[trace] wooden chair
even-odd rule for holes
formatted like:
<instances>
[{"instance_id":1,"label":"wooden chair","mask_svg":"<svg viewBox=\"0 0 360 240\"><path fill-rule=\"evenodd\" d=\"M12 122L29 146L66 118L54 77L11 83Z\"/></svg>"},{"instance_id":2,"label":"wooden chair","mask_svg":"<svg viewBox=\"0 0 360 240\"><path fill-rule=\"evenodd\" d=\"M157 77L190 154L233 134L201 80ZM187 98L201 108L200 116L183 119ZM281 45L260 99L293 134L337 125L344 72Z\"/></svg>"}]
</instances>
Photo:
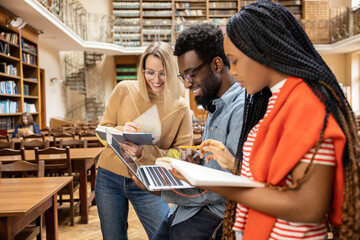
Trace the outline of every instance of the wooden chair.
<instances>
[{"instance_id":1,"label":"wooden chair","mask_svg":"<svg viewBox=\"0 0 360 240\"><path fill-rule=\"evenodd\" d=\"M2 177L2 173L6 173L12 175L13 175L21 173L24 175L28 175L26 174L30 172L35 172L37 177L44 177L45 164L44 161L40 160L38 164L32 163L26 161L20 160L21 161L16 161L11 163L5 164L0 163L0 178Z\"/></svg>"},{"instance_id":2,"label":"wooden chair","mask_svg":"<svg viewBox=\"0 0 360 240\"><path fill-rule=\"evenodd\" d=\"M9 142L10 140L10 139L9 135L0 135L0 141L3 142Z\"/></svg>"},{"instance_id":3,"label":"wooden chair","mask_svg":"<svg viewBox=\"0 0 360 240\"><path fill-rule=\"evenodd\" d=\"M34 149L36 147L40 148L38 149L43 149L51 147L50 146L50 144L48 140L44 141L36 140L29 141L21 140L20 148L29 149Z\"/></svg>"},{"instance_id":4,"label":"wooden chair","mask_svg":"<svg viewBox=\"0 0 360 240\"><path fill-rule=\"evenodd\" d=\"M11 140L10 142L6 142L0 141L0 149L8 148L12 149L16 149L14 148L15 144L14 141Z\"/></svg>"},{"instance_id":5,"label":"wooden chair","mask_svg":"<svg viewBox=\"0 0 360 240\"><path fill-rule=\"evenodd\" d=\"M46 174L67 174L68 176L72 176L72 170L70 154L70 147L62 148L51 147L46 149L41 149L35 148L35 159L37 164L40 160L40 158L43 154L45 165L45 170ZM59 196L65 194L70 196L70 220L71 226L74 226L74 216L75 212L74 199L74 192L79 188L79 184L72 181L70 183L57 193ZM49 155L58 155L54 158L57 159L59 154L66 156L64 159L55 160Z\"/></svg>"},{"instance_id":6,"label":"wooden chair","mask_svg":"<svg viewBox=\"0 0 360 240\"><path fill-rule=\"evenodd\" d=\"M2 164L0 161L0 178L2 177L2 173L13 175L18 175L27 176L28 173L35 173L35 176L40 177L44 177L44 161L39 161L39 164L30 163L26 161L20 160L22 161L17 161L12 163L6 164ZM28 240L32 240L36 237L37 240L41 240L42 230L42 214L35 221L35 223L29 225L23 230L17 234L15 239Z\"/></svg>"},{"instance_id":7,"label":"wooden chair","mask_svg":"<svg viewBox=\"0 0 360 240\"><path fill-rule=\"evenodd\" d=\"M95 132L87 132L79 134L79 139L82 140L87 139L88 145L87 143L88 147L100 147L102 146L101 142L97 139L96 134Z\"/></svg>"},{"instance_id":8,"label":"wooden chair","mask_svg":"<svg viewBox=\"0 0 360 240\"><path fill-rule=\"evenodd\" d=\"M87 148L88 144L88 143L87 139L83 140L71 139L68 140L60 139L60 148L64 148L68 146L71 148Z\"/></svg>"},{"instance_id":9,"label":"wooden chair","mask_svg":"<svg viewBox=\"0 0 360 240\"><path fill-rule=\"evenodd\" d=\"M0 156L19 156L19 160L25 160L25 153L23 148L19 150L16 150L8 148L3 148L5 149L0 149Z\"/></svg>"},{"instance_id":10,"label":"wooden chair","mask_svg":"<svg viewBox=\"0 0 360 240\"><path fill-rule=\"evenodd\" d=\"M60 133L58 134L54 134L53 137L54 141L54 145L55 147L59 147L60 145L60 139L66 140L75 139L75 134L71 133Z\"/></svg>"},{"instance_id":11,"label":"wooden chair","mask_svg":"<svg viewBox=\"0 0 360 240\"><path fill-rule=\"evenodd\" d=\"M30 141L36 139L42 139L42 141L45 141L45 135L43 134L37 135L39 134L32 134L25 136L24 134L23 139L26 141Z\"/></svg>"}]
</instances>

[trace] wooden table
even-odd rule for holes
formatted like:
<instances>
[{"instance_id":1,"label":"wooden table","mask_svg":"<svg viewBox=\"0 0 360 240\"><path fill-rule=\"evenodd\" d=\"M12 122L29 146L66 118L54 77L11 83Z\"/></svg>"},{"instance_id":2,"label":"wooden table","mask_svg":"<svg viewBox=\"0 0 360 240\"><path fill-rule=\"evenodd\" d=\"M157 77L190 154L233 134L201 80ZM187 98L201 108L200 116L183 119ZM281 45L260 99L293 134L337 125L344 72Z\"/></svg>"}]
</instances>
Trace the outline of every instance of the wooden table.
<instances>
[{"instance_id":1,"label":"wooden table","mask_svg":"<svg viewBox=\"0 0 360 240\"><path fill-rule=\"evenodd\" d=\"M16 234L18 233L43 213L45 212L46 228L46 235L48 240L54 240L58 239L57 192L69 183L72 179L72 177L50 177L48 178L16 178L0 179L0 236L2 240L13 240Z\"/></svg>"},{"instance_id":2,"label":"wooden table","mask_svg":"<svg viewBox=\"0 0 360 240\"><path fill-rule=\"evenodd\" d=\"M72 171L78 173L79 173L80 189L79 188L80 196L80 205L81 219L81 223L88 223L88 208L91 204L95 204L95 194L94 192L96 175L95 160L101 153L105 148L101 147L99 148L70 148L70 155L72 162ZM17 156L0 156L0 162L12 162L20 160ZM34 150L25 150L25 159L28 161L35 161L35 154ZM41 155L41 159L51 159L56 160L61 159L65 157L65 155L60 154L58 155ZM89 197L87 191L87 172L90 168L91 174L91 191Z\"/></svg>"}]
</instances>

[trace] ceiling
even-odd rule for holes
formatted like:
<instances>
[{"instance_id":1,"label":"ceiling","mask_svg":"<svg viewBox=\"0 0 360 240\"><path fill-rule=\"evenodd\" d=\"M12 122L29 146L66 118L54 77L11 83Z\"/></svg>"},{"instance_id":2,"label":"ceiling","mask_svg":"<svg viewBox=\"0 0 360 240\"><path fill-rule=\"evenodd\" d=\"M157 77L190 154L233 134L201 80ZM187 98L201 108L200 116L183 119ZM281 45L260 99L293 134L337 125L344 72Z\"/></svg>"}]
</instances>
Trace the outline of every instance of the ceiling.
<instances>
[{"instance_id":1,"label":"ceiling","mask_svg":"<svg viewBox=\"0 0 360 240\"><path fill-rule=\"evenodd\" d=\"M145 48L141 47L125 48L114 44L97 42L83 41L79 36L45 8L36 0L0 0L2 8L3 7L15 15L20 17L32 27L42 33L39 36L39 44L44 44L50 46L53 50L64 51L70 50L75 51L77 50L82 51L93 51L103 53L109 55L126 55L141 54Z\"/></svg>"},{"instance_id":2,"label":"ceiling","mask_svg":"<svg viewBox=\"0 0 360 240\"><path fill-rule=\"evenodd\" d=\"M114 44L106 43L84 41L69 28L46 9L36 0L1 0L1 6L13 13L13 14L22 18L32 27L43 33L39 35L39 43L48 45L53 49L60 51L72 50L89 51L93 51L110 55L127 55L140 54L144 51L145 47L122 47ZM357 35L333 44L328 44L314 45L320 54L335 54L356 52L360 50L360 35Z\"/></svg>"}]
</instances>

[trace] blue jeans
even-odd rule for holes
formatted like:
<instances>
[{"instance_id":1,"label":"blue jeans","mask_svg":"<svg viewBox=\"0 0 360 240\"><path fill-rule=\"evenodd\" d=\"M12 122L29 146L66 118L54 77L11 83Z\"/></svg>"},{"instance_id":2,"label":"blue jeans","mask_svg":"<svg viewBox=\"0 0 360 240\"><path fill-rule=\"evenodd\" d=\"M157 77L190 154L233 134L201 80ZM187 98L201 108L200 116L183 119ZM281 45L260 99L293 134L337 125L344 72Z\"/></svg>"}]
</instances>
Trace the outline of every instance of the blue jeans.
<instances>
[{"instance_id":1,"label":"blue jeans","mask_svg":"<svg viewBox=\"0 0 360 240\"><path fill-rule=\"evenodd\" d=\"M102 168L98 167L95 189L95 196L104 240L110 240L127 239L128 217L129 205L128 200L130 200L148 236L150 240L166 216L169 210L168 204L162 201L160 196L157 196L142 190L134 185L132 180Z\"/></svg>"},{"instance_id":2,"label":"blue jeans","mask_svg":"<svg viewBox=\"0 0 360 240\"><path fill-rule=\"evenodd\" d=\"M189 239L194 240L204 240L215 239L220 240L222 236L222 221L223 219L218 216L205 207L203 207L199 212L189 219L171 226L176 212L169 217L163 221L160 227L151 240L187 240Z\"/></svg>"}]
</instances>

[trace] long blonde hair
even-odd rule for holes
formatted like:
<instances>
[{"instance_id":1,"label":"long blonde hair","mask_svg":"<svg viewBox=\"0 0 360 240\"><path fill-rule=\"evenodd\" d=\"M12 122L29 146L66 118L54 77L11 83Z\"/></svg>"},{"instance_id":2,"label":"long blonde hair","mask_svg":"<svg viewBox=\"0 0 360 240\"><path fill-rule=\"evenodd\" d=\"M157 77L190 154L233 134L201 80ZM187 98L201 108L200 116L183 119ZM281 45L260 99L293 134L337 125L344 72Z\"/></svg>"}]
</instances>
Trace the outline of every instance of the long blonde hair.
<instances>
[{"instance_id":1,"label":"long blonde hair","mask_svg":"<svg viewBox=\"0 0 360 240\"><path fill-rule=\"evenodd\" d=\"M165 105L170 103L178 99L184 95L184 87L182 83L177 79L177 75L179 71L177 62L177 58L173 54L173 50L170 44L161 41L157 41L149 45L143 54L141 58L137 74L138 82L140 91L142 95L146 101L150 102L148 90L147 82L144 75L143 70L145 70L145 64L148 56L152 55L160 59L162 62L166 76L166 79L164 93L164 99Z\"/></svg>"}]
</instances>

